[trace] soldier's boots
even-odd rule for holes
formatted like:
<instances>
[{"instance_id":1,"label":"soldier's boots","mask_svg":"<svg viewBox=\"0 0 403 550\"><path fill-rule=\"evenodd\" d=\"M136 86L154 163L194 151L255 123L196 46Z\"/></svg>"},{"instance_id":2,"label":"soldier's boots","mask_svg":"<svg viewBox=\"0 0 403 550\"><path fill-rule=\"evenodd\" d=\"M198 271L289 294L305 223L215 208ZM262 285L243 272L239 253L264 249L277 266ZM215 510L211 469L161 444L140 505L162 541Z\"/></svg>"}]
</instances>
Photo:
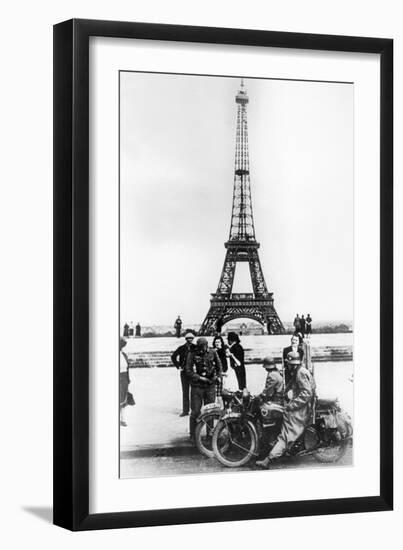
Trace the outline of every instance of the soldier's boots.
<instances>
[{"instance_id":1,"label":"soldier's boots","mask_svg":"<svg viewBox=\"0 0 403 550\"><path fill-rule=\"evenodd\" d=\"M263 468L269 468L271 461L268 456L265 459L256 461L256 466Z\"/></svg>"}]
</instances>

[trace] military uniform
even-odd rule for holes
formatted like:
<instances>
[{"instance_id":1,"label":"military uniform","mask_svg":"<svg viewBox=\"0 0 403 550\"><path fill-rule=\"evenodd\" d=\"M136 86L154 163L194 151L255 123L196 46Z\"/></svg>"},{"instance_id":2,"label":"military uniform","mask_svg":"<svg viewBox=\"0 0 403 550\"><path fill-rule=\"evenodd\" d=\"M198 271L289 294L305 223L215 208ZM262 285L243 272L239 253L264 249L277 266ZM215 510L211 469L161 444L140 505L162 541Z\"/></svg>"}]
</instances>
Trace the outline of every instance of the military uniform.
<instances>
[{"instance_id":1,"label":"military uniform","mask_svg":"<svg viewBox=\"0 0 403 550\"><path fill-rule=\"evenodd\" d=\"M202 405L214 402L216 393L215 384L216 380L222 373L222 368L220 360L216 351L212 349L202 350L198 347L196 351L188 354L185 368L185 372L191 386L190 404L191 408L190 421L190 435L194 436L196 421L200 413Z\"/></svg>"},{"instance_id":2,"label":"military uniform","mask_svg":"<svg viewBox=\"0 0 403 550\"><path fill-rule=\"evenodd\" d=\"M283 399L283 395L284 383L283 378L280 372L275 368L271 368L273 369L267 370L267 375L266 379L265 386L260 396L266 401L281 403Z\"/></svg>"},{"instance_id":3,"label":"military uniform","mask_svg":"<svg viewBox=\"0 0 403 550\"><path fill-rule=\"evenodd\" d=\"M289 353L297 351L300 357L302 363L302 361L304 356L304 352L303 348L301 344L297 345L299 346L288 346L284 348L283 349L283 353L284 375L284 381L287 386L291 378L291 373L292 369L289 367L287 359Z\"/></svg>"},{"instance_id":4,"label":"military uniform","mask_svg":"<svg viewBox=\"0 0 403 550\"><path fill-rule=\"evenodd\" d=\"M311 374L304 366L298 366L290 383L290 388L293 393L293 397L286 407L283 419L282 429L278 438L268 457L269 460L279 458L298 438L302 434L310 419L312 401L314 394L314 382Z\"/></svg>"}]
</instances>

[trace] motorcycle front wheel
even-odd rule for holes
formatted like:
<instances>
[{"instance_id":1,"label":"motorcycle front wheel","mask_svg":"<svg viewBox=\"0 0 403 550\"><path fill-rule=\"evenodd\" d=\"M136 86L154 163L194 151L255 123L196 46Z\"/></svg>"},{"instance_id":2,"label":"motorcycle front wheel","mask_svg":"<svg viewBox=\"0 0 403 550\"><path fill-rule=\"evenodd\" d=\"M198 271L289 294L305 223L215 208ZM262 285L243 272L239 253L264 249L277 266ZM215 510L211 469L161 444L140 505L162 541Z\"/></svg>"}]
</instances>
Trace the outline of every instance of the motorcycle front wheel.
<instances>
[{"instance_id":1,"label":"motorcycle front wheel","mask_svg":"<svg viewBox=\"0 0 403 550\"><path fill-rule=\"evenodd\" d=\"M198 422L195 429L195 442L196 446L200 453L209 458L213 458L214 454L212 444L213 434L216 427L222 415L216 411L203 415Z\"/></svg>"},{"instance_id":2,"label":"motorcycle front wheel","mask_svg":"<svg viewBox=\"0 0 403 550\"><path fill-rule=\"evenodd\" d=\"M349 441L350 440L346 439L339 442L331 442L328 446L320 447L312 453L316 460L321 463L334 463L338 461L345 455L349 445Z\"/></svg>"},{"instance_id":3,"label":"motorcycle front wheel","mask_svg":"<svg viewBox=\"0 0 403 550\"><path fill-rule=\"evenodd\" d=\"M213 436L212 445L215 458L225 466L234 468L243 466L249 462L251 458L258 455L258 437L256 429L253 423L249 420L242 420L238 418L227 418L219 421L214 431Z\"/></svg>"}]
</instances>

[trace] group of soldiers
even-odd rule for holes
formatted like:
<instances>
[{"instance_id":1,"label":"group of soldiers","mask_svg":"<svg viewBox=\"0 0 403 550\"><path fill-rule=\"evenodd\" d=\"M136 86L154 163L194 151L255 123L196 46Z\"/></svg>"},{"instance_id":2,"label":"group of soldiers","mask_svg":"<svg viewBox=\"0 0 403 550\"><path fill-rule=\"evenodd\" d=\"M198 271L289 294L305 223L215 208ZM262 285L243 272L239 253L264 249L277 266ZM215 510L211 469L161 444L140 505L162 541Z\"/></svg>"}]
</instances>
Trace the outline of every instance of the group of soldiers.
<instances>
[{"instance_id":1,"label":"group of soldiers","mask_svg":"<svg viewBox=\"0 0 403 550\"><path fill-rule=\"evenodd\" d=\"M185 343L177 348L171 357L173 363L180 372L183 399L181 416L188 416L190 407L189 427L191 440L193 441L197 419L203 405L214 402L222 387L222 378L226 366L236 371L239 390L246 388L246 379L243 349L236 333L228 333L228 347L221 353L222 348L216 345L216 339L222 340L221 336L216 336L213 341L213 347L209 348L207 339L201 336L194 345L194 334L189 332L185 336ZM266 469L272 461L280 457L296 440L301 435L309 420L315 389L314 380L309 370L303 366L304 350L298 335L292 335L290 346L283 349L283 375L278 368L273 357L265 357L262 364L267 373L265 386L260 396L263 402L280 404L284 408L282 429L268 456L255 464ZM242 349L241 355L237 347Z\"/></svg>"}]
</instances>

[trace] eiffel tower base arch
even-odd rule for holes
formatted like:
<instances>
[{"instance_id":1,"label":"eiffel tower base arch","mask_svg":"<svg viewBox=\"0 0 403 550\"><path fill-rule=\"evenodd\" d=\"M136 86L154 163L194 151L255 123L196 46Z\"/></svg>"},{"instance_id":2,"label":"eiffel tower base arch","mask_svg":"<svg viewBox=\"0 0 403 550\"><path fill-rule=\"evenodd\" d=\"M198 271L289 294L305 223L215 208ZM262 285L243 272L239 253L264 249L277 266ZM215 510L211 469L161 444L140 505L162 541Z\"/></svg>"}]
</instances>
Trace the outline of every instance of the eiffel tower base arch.
<instances>
[{"instance_id":1,"label":"eiffel tower base arch","mask_svg":"<svg viewBox=\"0 0 403 550\"><path fill-rule=\"evenodd\" d=\"M270 334L280 334L284 333L284 328L275 309L270 295L269 299L255 298L253 294L231 294L230 298L225 298L219 295L213 294L212 296L209 310L203 322L199 331L199 335L211 335L216 333L216 324L218 319L221 319L223 324L236 319L243 318L247 318L255 321L259 323L266 329L269 322L270 324Z\"/></svg>"}]
</instances>

